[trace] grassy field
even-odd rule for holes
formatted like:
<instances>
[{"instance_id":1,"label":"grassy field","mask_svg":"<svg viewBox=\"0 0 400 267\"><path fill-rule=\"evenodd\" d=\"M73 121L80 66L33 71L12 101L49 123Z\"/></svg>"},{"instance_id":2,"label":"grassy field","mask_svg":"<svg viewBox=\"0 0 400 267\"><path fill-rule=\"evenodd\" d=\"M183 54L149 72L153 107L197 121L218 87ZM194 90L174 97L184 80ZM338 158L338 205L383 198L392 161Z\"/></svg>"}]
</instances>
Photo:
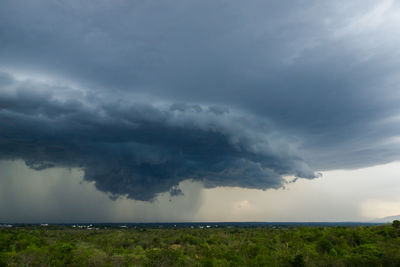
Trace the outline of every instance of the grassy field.
<instances>
[{"instance_id":1,"label":"grassy field","mask_svg":"<svg viewBox=\"0 0 400 267\"><path fill-rule=\"evenodd\" d=\"M211 228L207 229L177 228L160 229L154 228L136 228L82 229L65 226L32 226L0 228L0 266L400 266L400 221L394 223L380 226L336 227L302 227L280 228L267 227L249 228Z\"/></svg>"}]
</instances>

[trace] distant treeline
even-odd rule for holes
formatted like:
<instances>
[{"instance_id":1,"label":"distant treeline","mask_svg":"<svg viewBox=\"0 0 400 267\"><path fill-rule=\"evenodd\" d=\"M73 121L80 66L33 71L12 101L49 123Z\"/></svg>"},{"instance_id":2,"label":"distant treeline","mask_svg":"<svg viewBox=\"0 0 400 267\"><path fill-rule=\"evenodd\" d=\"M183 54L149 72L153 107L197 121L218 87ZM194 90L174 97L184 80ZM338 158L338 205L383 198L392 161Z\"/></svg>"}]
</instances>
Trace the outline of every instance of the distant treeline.
<instances>
[{"instance_id":1,"label":"distant treeline","mask_svg":"<svg viewBox=\"0 0 400 267\"><path fill-rule=\"evenodd\" d=\"M375 226L358 226L354 227L340 226L325 227L321 226L304 226L284 228L271 227L193 228L119 228L115 227L106 229L65 226L32 226L0 228L0 266L400 266L400 221L395 221L391 224Z\"/></svg>"}]
</instances>

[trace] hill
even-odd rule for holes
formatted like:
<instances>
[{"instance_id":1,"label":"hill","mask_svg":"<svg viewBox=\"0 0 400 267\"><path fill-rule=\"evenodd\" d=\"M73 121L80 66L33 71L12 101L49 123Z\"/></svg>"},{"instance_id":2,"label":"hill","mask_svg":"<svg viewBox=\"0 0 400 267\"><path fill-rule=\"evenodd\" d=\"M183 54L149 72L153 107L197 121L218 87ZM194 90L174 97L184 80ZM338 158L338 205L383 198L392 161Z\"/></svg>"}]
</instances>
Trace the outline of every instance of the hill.
<instances>
[{"instance_id":1,"label":"hill","mask_svg":"<svg viewBox=\"0 0 400 267\"><path fill-rule=\"evenodd\" d=\"M390 223L394 221L395 220L400 220L400 215L396 215L392 216L388 216L383 218L377 218L370 221L370 222L383 223Z\"/></svg>"}]
</instances>

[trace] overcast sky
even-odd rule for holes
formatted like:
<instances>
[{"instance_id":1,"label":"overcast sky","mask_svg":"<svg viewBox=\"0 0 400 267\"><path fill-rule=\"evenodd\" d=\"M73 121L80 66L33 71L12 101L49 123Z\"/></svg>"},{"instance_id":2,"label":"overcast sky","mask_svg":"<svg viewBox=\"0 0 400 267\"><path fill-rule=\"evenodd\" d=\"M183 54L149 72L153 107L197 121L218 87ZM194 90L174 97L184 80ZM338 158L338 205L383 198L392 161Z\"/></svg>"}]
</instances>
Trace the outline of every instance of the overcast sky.
<instances>
[{"instance_id":1,"label":"overcast sky","mask_svg":"<svg viewBox=\"0 0 400 267\"><path fill-rule=\"evenodd\" d=\"M400 3L393 1L214 1L138 1L108 0L92 1L43 0L39 1L1 0L0 9L0 221L208 221L278 221L361 220L400 213L400 200L393 189L400 188L400 89L400 36L397 29L400 22Z\"/></svg>"}]
</instances>

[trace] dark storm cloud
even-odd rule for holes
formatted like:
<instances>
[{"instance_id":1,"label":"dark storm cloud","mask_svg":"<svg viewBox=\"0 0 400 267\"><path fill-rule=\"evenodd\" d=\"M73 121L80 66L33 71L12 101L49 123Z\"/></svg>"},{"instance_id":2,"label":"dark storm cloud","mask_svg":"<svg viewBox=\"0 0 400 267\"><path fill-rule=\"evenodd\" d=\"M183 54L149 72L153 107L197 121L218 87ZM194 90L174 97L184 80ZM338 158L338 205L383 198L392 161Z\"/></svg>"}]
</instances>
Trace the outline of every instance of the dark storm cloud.
<instances>
[{"instance_id":1,"label":"dark storm cloud","mask_svg":"<svg viewBox=\"0 0 400 267\"><path fill-rule=\"evenodd\" d=\"M158 193L169 191L172 197L183 193L176 186L182 181L189 178L202 181L206 187L227 186L235 186L264 189L282 187L282 175L294 175L307 178L316 177L313 170L309 168L296 151L295 144L290 144L290 140L275 130L272 125L255 117L216 106L206 107L188 104L171 104L165 103L155 104L134 100L134 95L123 99L110 95L106 97L83 93L80 100L69 98L77 94L74 90L66 87L57 88L43 83L36 83L32 81L15 81L8 75L2 74L7 83L0 95L0 121L1 125L0 144L0 158L5 159L24 159L27 165L37 171L55 166L76 167L84 168L86 180L95 181L97 188L115 197L122 195L141 200L150 200ZM57 90L62 90L64 97L57 94Z\"/></svg>"},{"instance_id":2,"label":"dark storm cloud","mask_svg":"<svg viewBox=\"0 0 400 267\"><path fill-rule=\"evenodd\" d=\"M0 68L4 70L0 77L1 97L1 153L4 158L24 158L29 166L36 169L48 168L54 165L79 166L85 169L85 179L95 181L98 188L116 195L125 194L137 199L150 199L158 192L170 191L172 195L180 193L174 188L182 179L191 178L201 180L209 187L229 185L256 188L280 187L282 175L289 174L305 177L315 177L311 169L320 170L369 166L399 159L399 89L400 39L397 35L399 4L393 1L280 1L107 1L15 1L5 0L0 2Z\"/></svg>"}]
</instances>

